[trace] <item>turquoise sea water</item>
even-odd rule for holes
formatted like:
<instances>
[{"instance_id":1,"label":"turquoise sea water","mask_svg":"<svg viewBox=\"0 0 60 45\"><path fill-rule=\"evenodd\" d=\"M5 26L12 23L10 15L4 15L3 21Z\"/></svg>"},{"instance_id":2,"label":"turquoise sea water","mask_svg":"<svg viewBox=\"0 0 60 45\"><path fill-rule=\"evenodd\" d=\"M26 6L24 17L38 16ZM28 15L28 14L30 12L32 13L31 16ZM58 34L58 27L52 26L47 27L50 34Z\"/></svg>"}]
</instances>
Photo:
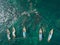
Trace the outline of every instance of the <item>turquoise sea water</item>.
<instances>
[{"instance_id":1,"label":"turquoise sea water","mask_svg":"<svg viewBox=\"0 0 60 45\"><path fill-rule=\"evenodd\" d=\"M0 10L3 10L1 11L0 12L1 14L0 15L4 15L2 17L0 16L2 18L3 20L3 18L7 20L8 21L6 21L2 23L1 22L0 20L0 28L1 26L0 31L1 29L0 34L0 45L60 45L60 0L29 0L31 1L27 0L2 0L4 1L1 0L0 3L1 7L0 5ZM7 27L9 29L11 33L12 33L12 27L14 26L16 30L16 38L15 39L11 39L10 41L7 40L6 31ZM38 36L39 32L38 32L41 27L45 32L43 34L43 40L41 41L38 40ZM49 32L52 28L54 29L54 33L52 38L50 42L47 42L47 40ZM26 30L27 36L25 40L22 35L22 30L25 25L27 32ZM32 9L33 10L36 9L39 14L40 15L36 15L35 13L30 13ZM30 16L26 15L22 15L20 14L24 12L24 11L28 12ZM12 38L12 34L11 35ZM6 17L3 17L4 16ZM17 20L14 20L15 19Z\"/></svg>"}]
</instances>

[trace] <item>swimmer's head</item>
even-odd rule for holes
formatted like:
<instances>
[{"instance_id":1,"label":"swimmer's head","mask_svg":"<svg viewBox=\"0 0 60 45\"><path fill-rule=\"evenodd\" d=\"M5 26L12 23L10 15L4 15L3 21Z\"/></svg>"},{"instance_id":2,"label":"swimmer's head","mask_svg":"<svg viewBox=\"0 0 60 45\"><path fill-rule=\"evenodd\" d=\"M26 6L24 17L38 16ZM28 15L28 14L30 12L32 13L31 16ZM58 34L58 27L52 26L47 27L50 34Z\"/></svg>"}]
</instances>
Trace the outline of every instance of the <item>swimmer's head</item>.
<instances>
[{"instance_id":1,"label":"swimmer's head","mask_svg":"<svg viewBox=\"0 0 60 45\"><path fill-rule=\"evenodd\" d=\"M9 29L8 28L7 30L6 30L9 35L10 33Z\"/></svg>"},{"instance_id":2,"label":"swimmer's head","mask_svg":"<svg viewBox=\"0 0 60 45\"><path fill-rule=\"evenodd\" d=\"M39 33L42 33L42 29L41 30L40 28Z\"/></svg>"},{"instance_id":3,"label":"swimmer's head","mask_svg":"<svg viewBox=\"0 0 60 45\"><path fill-rule=\"evenodd\" d=\"M53 29L50 30L53 32Z\"/></svg>"},{"instance_id":4,"label":"swimmer's head","mask_svg":"<svg viewBox=\"0 0 60 45\"><path fill-rule=\"evenodd\" d=\"M53 29L51 29L50 33L53 34Z\"/></svg>"},{"instance_id":5,"label":"swimmer's head","mask_svg":"<svg viewBox=\"0 0 60 45\"><path fill-rule=\"evenodd\" d=\"M5 30L8 32L9 32L9 29Z\"/></svg>"},{"instance_id":6,"label":"swimmer's head","mask_svg":"<svg viewBox=\"0 0 60 45\"><path fill-rule=\"evenodd\" d=\"M23 32L26 32L26 28L24 26L23 28Z\"/></svg>"},{"instance_id":7,"label":"swimmer's head","mask_svg":"<svg viewBox=\"0 0 60 45\"><path fill-rule=\"evenodd\" d=\"M13 31L15 31L15 28L13 26Z\"/></svg>"}]
</instances>

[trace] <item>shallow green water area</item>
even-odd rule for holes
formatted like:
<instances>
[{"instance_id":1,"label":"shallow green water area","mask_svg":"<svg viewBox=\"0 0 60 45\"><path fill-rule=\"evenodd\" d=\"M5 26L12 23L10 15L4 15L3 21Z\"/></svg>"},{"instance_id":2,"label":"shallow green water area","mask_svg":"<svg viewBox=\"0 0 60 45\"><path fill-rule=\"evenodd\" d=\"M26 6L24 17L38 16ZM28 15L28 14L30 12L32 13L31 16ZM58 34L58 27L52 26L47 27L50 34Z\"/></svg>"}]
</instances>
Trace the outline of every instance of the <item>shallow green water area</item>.
<instances>
[{"instance_id":1,"label":"shallow green water area","mask_svg":"<svg viewBox=\"0 0 60 45\"><path fill-rule=\"evenodd\" d=\"M4 13L5 14L7 14L6 12L10 11L9 12L8 14L11 15L13 16L10 17L9 15L9 19L10 18L7 22L7 23L3 23L3 26L0 26L0 27L4 27L4 31L0 33L0 45L60 45L60 0L32 0L28 2L28 0L2 0L4 1L1 0L0 6L1 5L3 5L4 9L3 7ZM6 31L6 30L8 27L11 33L12 33L12 27L14 26L16 30L16 38L15 39L11 39L10 41L7 40ZM39 32L38 32L41 27L45 32L43 34L43 40L41 41L40 42L38 38L39 34L38 36ZM54 29L54 33L50 42L47 42L47 40L49 32L52 28ZM22 35L22 30L25 25L26 29L27 37L24 39ZM36 15L35 13L30 13L32 9L33 10L36 9L39 14L40 15ZM23 13L24 11L28 12L30 16L26 15L21 15L22 11ZM11 19L13 21L14 16L18 19L13 22L15 23L8 23L10 22L11 22ZM30 8L30 2L32 6ZM13 12L13 7L15 9ZM12 38L12 34L11 35ZM8 10L9 9L11 10Z\"/></svg>"}]
</instances>

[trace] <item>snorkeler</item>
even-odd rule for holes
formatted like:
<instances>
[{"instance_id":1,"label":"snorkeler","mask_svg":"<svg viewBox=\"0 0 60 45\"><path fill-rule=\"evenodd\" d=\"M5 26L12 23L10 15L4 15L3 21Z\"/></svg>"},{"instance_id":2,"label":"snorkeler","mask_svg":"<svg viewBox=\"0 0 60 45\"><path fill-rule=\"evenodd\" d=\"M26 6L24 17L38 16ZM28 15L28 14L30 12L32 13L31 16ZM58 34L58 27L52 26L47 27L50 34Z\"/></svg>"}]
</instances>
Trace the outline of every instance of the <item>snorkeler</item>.
<instances>
[{"instance_id":1,"label":"snorkeler","mask_svg":"<svg viewBox=\"0 0 60 45\"><path fill-rule=\"evenodd\" d=\"M8 40L12 39L10 37L10 32L8 28L7 31L7 36Z\"/></svg>"},{"instance_id":2,"label":"snorkeler","mask_svg":"<svg viewBox=\"0 0 60 45\"><path fill-rule=\"evenodd\" d=\"M50 33L49 31L48 41L49 43L51 39L53 34L53 29L51 29Z\"/></svg>"},{"instance_id":3,"label":"snorkeler","mask_svg":"<svg viewBox=\"0 0 60 45\"><path fill-rule=\"evenodd\" d=\"M26 28L24 26L23 31L23 38L26 38Z\"/></svg>"},{"instance_id":4,"label":"snorkeler","mask_svg":"<svg viewBox=\"0 0 60 45\"><path fill-rule=\"evenodd\" d=\"M13 28L12 31L13 29L12 34L13 38L15 38L16 37L15 32L16 32L14 26Z\"/></svg>"},{"instance_id":5,"label":"snorkeler","mask_svg":"<svg viewBox=\"0 0 60 45\"><path fill-rule=\"evenodd\" d=\"M40 29L39 32L39 39L41 42L42 38L42 29Z\"/></svg>"}]
</instances>

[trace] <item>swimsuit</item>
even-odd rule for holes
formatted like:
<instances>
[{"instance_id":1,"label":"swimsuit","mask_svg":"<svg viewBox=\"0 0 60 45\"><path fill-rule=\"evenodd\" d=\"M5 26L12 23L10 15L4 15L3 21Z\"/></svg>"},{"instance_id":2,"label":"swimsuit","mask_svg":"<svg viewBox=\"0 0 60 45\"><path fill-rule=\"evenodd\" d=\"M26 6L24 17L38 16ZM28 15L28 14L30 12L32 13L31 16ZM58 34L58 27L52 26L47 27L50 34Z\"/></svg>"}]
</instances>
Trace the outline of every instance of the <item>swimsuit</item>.
<instances>
[{"instance_id":1,"label":"swimsuit","mask_svg":"<svg viewBox=\"0 0 60 45\"><path fill-rule=\"evenodd\" d=\"M39 40L42 40L42 34L39 34Z\"/></svg>"},{"instance_id":2,"label":"swimsuit","mask_svg":"<svg viewBox=\"0 0 60 45\"><path fill-rule=\"evenodd\" d=\"M26 35L26 32L23 32L23 36L25 39Z\"/></svg>"},{"instance_id":3,"label":"swimsuit","mask_svg":"<svg viewBox=\"0 0 60 45\"><path fill-rule=\"evenodd\" d=\"M9 34L7 34L8 41L9 40L11 39Z\"/></svg>"}]
</instances>

